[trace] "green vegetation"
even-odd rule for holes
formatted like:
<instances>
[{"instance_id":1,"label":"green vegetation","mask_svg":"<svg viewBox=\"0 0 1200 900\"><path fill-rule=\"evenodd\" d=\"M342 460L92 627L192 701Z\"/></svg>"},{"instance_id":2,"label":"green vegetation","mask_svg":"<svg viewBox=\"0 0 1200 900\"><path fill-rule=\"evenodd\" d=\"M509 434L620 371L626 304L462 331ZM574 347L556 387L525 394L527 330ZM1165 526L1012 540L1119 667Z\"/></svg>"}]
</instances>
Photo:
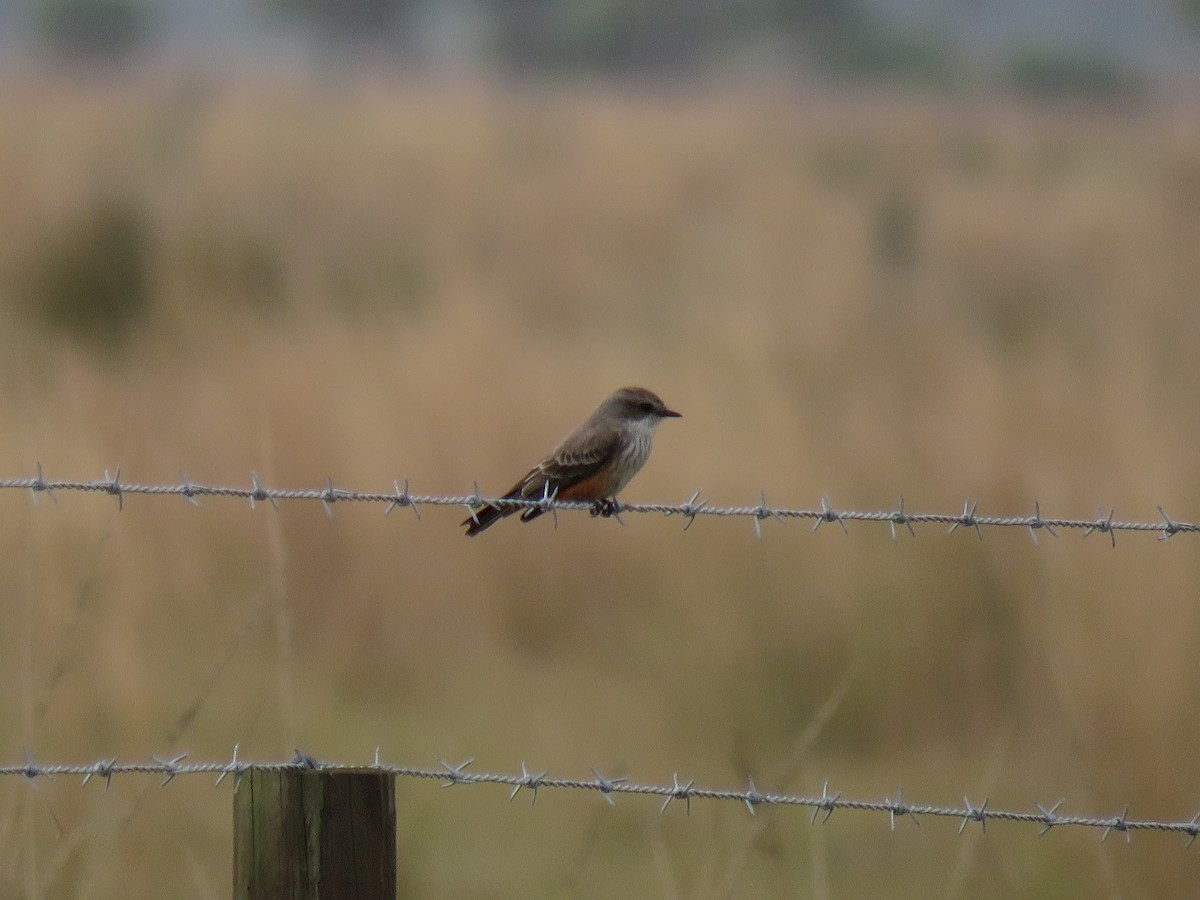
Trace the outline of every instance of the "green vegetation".
<instances>
[{"instance_id":1,"label":"green vegetation","mask_svg":"<svg viewBox=\"0 0 1200 900\"><path fill-rule=\"evenodd\" d=\"M269 485L386 488L396 479L429 493L501 490L613 386L645 382L683 412L625 498L680 501L700 486L711 501L845 506L955 512L969 495L984 513L1095 512L1195 519L1200 271L1200 130L1181 127L1196 111L1164 104L1137 117L1096 104L1022 107L1011 100L953 104L839 88L833 95L597 87L419 88L371 71L312 84L213 79L183 108L169 71L89 80L14 78L0 102L1 207L0 476L95 477L120 462L124 479L248 483L252 469ZM314 504L187 503L173 498L75 496L40 502L6 491L0 494L0 729L4 761L20 763L23 744L42 762L161 756L291 758L296 747L322 759L430 764L476 756L479 768L636 777L790 791L888 797L1027 809L1065 796L1064 812L1187 818L1199 727L1200 570L1194 537L1041 535L921 531L892 543L885 527L820 528L743 521L605 520L566 514L464 540L454 510L395 511ZM816 831L802 811L696 803L691 808L543 793L534 809L495 790L399 786L401 884L429 897L818 896L1186 896L1197 878L1178 837L1050 832L999 822L957 837L953 822L896 823L845 811ZM38 782L0 781L0 895L108 898L227 894L231 839L229 790L197 779ZM118 336L104 352L87 336L119 322Z\"/></svg>"},{"instance_id":2,"label":"green vegetation","mask_svg":"<svg viewBox=\"0 0 1200 900\"><path fill-rule=\"evenodd\" d=\"M37 25L44 40L51 46L66 53L108 58L123 56L138 47L146 37L150 23L150 14L145 4L139 0L36 0L34 7Z\"/></svg>"},{"instance_id":3,"label":"green vegetation","mask_svg":"<svg viewBox=\"0 0 1200 900\"><path fill-rule=\"evenodd\" d=\"M1140 79L1133 71L1104 55L1082 55L1076 52L1046 48L1031 47L1012 56L1008 66L1008 78L1016 89L1031 96L1049 98L1074 97L1095 100L1135 99L1145 91Z\"/></svg>"},{"instance_id":4,"label":"green vegetation","mask_svg":"<svg viewBox=\"0 0 1200 900\"><path fill-rule=\"evenodd\" d=\"M30 274L31 287L26 302L51 330L64 333L87 343L108 348L120 343L149 311L151 293L149 263L151 256L149 228L138 205L122 201L103 201L58 224L43 239Z\"/></svg>"}]
</instances>

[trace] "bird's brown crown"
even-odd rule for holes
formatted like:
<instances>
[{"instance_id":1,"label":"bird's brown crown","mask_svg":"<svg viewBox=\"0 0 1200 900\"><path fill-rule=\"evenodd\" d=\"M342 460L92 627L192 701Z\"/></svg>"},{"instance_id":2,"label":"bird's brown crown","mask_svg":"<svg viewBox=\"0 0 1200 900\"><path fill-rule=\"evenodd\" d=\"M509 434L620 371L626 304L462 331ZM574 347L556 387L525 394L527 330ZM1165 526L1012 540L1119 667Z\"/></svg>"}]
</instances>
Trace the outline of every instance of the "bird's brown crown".
<instances>
[{"instance_id":1,"label":"bird's brown crown","mask_svg":"<svg viewBox=\"0 0 1200 900\"><path fill-rule=\"evenodd\" d=\"M658 419L669 417L681 417L681 414L668 408L659 396L650 390L639 387L625 387L616 391L604 401L603 406L628 418L639 419L651 417Z\"/></svg>"}]
</instances>

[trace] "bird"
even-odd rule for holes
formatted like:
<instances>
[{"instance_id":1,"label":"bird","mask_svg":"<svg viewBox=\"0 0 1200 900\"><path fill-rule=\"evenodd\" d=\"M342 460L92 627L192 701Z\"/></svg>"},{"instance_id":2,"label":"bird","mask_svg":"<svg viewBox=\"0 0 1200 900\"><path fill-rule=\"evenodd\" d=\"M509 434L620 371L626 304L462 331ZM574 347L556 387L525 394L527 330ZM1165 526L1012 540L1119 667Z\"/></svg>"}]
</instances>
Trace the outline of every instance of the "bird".
<instances>
[{"instance_id":1,"label":"bird","mask_svg":"<svg viewBox=\"0 0 1200 900\"><path fill-rule=\"evenodd\" d=\"M615 509L615 498L644 465L651 451L654 434L664 418L680 418L682 414L668 408L657 394L642 387L623 387L610 394L582 424L565 437L554 450L535 466L506 493L502 499L539 500L550 496L558 500L594 501L594 514L611 514ZM461 523L469 537L477 535L499 520L517 512L525 523L545 513L543 508L493 505L484 503Z\"/></svg>"}]
</instances>

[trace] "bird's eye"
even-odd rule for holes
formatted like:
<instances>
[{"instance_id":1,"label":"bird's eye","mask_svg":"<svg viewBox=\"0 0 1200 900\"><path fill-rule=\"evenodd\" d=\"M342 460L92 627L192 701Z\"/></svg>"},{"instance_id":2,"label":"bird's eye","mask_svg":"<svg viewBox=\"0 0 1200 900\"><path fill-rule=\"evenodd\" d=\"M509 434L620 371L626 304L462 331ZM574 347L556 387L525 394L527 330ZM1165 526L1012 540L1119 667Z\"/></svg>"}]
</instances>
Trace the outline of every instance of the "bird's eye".
<instances>
[{"instance_id":1,"label":"bird's eye","mask_svg":"<svg viewBox=\"0 0 1200 900\"><path fill-rule=\"evenodd\" d=\"M641 412L648 414L654 412L654 405L648 401L644 401L639 404L639 408Z\"/></svg>"}]
</instances>

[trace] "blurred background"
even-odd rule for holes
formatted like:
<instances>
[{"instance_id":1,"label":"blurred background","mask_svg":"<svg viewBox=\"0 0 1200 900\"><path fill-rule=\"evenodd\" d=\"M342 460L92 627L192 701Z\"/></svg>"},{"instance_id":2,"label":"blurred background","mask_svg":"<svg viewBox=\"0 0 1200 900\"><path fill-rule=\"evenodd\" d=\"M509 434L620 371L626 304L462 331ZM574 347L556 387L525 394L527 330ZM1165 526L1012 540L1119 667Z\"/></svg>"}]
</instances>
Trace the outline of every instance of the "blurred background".
<instances>
[{"instance_id":1,"label":"blurred background","mask_svg":"<svg viewBox=\"0 0 1200 900\"><path fill-rule=\"evenodd\" d=\"M252 469L270 486L387 489L396 478L422 493L501 492L614 387L642 383L679 410L625 500L681 502L699 487L714 504L834 505L955 513L970 496L982 513L1051 515L1199 519L1200 4L915 0L432 2L407 0L8 0L0 19L0 477L95 478L119 465L125 480L248 485ZM399 510L283 503L280 511L212 498L197 510L175 498L64 495L55 503L0 495L0 757L7 763L162 757L287 759L297 747L321 759L427 765L475 757L479 769L618 776L766 790L881 797L1031 810L1067 797L1061 812L1188 820L1200 806L1199 560L1193 537L1042 535L905 532L764 522L761 541L748 520L596 519L573 513L463 539L457 509ZM1200 882L1200 859L1172 835L1112 836L993 823L986 833L843 811L816 828L803 811L698 802L660 814L654 801L544 792L533 809L492 789L398 785L401 891L415 897L1183 896ZM230 886L229 785L125 777L81 789L75 779L0 782L0 898L227 897Z\"/></svg>"}]
</instances>

